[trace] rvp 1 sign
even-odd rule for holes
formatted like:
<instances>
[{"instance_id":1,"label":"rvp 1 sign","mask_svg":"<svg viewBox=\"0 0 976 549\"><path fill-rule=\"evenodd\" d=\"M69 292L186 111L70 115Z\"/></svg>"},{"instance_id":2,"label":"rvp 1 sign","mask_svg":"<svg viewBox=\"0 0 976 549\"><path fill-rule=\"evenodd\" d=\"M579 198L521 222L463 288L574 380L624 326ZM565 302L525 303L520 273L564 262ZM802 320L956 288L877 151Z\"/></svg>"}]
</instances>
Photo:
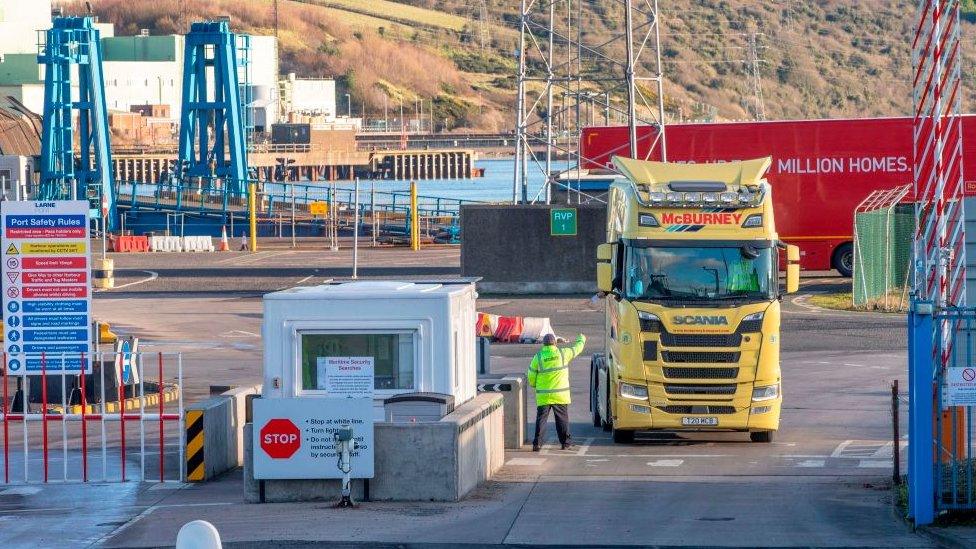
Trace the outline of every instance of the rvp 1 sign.
<instances>
[{"instance_id":1,"label":"rvp 1 sign","mask_svg":"<svg viewBox=\"0 0 976 549\"><path fill-rule=\"evenodd\" d=\"M558 208L550 210L550 220L551 236L577 236L577 210L574 208Z\"/></svg>"},{"instance_id":2,"label":"rvp 1 sign","mask_svg":"<svg viewBox=\"0 0 976 549\"><path fill-rule=\"evenodd\" d=\"M976 366L971 367L950 367L946 369L946 373L943 398L943 407L956 406L971 406L976 405Z\"/></svg>"}]
</instances>

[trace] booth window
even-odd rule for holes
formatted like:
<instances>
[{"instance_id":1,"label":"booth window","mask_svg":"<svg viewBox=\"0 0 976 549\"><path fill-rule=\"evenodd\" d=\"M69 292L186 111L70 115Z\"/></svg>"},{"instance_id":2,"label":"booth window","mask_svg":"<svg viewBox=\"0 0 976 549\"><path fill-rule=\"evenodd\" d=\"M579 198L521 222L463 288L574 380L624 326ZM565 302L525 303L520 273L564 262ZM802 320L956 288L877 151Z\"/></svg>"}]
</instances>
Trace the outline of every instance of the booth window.
<instances>
[{"instance_id":1,"label":"booth window","mask_svg":"<svg viewBox=\"0 0 976 549\"><path fill-rule=\"evenodd\" d=\"M318 380L318 363L320 358L335 357L374 357L374 390L408 390L414 388L414 355L413 334L409 332L397 333L323 333L301 333L301 357L302 391L315 391L324 389L324 380Z\"/></svg>"}]
</instances>

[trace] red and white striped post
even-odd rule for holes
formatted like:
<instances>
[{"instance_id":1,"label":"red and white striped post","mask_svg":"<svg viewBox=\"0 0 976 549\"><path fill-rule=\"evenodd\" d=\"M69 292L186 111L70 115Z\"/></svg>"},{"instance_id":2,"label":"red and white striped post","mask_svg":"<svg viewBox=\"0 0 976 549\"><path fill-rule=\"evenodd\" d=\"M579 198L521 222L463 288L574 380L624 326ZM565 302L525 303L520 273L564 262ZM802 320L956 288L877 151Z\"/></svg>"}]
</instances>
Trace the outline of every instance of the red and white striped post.
<instances>
[{"instance_id":1,"label":"red and white striped post","mask_svg":"<svg viewBox=\"0 0 976 549\"><path fill-rule=\"evenodd\" d=\"M918 4L919 19L913 42L914 164L913 188L915 196L917 227L914 244L914 294L916 299L930 302L940 307L964 305L965 301L965 238L964 234L961 111L961 80L958 0L920 0Z\"/></svg>"}]
</instances>

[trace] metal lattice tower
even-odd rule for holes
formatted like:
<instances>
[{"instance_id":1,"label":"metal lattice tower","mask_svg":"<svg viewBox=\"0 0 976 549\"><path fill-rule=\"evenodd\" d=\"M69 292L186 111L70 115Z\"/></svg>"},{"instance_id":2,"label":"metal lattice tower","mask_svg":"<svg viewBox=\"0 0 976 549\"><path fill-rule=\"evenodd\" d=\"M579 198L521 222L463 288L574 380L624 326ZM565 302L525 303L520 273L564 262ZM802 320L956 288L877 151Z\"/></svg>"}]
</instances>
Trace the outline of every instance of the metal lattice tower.
<instances>
[{"instance_id":1,"label":"metal lattice tower","mask_svg":"<svg viewBox=\"0 0 976 549\"><path fill-rule=\"evenodd\" d=\"M515 174L513 182L513 203L540 200L550 201L553 176L553 159L556 152L565 156L571 165L580 163L579 140L587 113L598 107L604 111L605 123L610 123L611 117L625 119L629 127L629 156L647 158L655 149L663 160L667 158L664 129L663 75L660 46L660 21L657 0L607 0L599 4L601 14L595 14L596 4L581 0L521 0L520 33L518 52ZM622 28L599 36L591 32L585 21L596 16L617 18L624 21ZM534 198L528 195L527 174L530 160L539 166L548 182L542 192ZM637 126L651 126L659 128L648 143L638 145ZM535 151L540 148L545 150L541 155Z\"/></svg>"},{"instance_id":2,"label":"metal lattice tower","mask_svg":"<svg viewBox=\"0 0 976 549\"><path fill-rule=\"evenodd\" d=\"M762 79L760 67L761 61L759 54L759 47L757 44L757 33L753 32L748 35L749 53L750 58L749 61L753 85L754 107L754 115L756 120L762 121L766 119L764 101L762 91Z\"/></svg>"},{"instance_id":3,"label":"metal lattice tower","mask_svg":"<svg viewBox=\"0 0 976 549\"><path fill-rule=\"evenodd\" d=\"M915 299L932 302L941 307L965 304L965 247L963 197L961 112L961 58L959 32L959 0L919 0L918 5L918 26L913 40L914 166L913 186L918 226L914 241L914 265L913 290Z\"/></svg>"},{"instance_id":4,"label":"metal lattice tower","mask_svg":"<svg viewBox=\"0 0 976 549\"><path fill-rule=\"evenodd\" d=\"M112 178L112 166L106 102L104 95L100 34L90 17L55 17L52 22L52 28L39 34L38 63L45 66L45 89L40 165L41 177L37 198L43 200L89 199L95 218L105 214L107 230L115 230L117 214ZM78 121L78 143L75 147L73 123L75 116ZM77 76L77 82L72 81L73 71ZM78 92L73 94L75 84Z\"/></svg>"},{"instance_id":5,"label":"metal lattice tower","mask_svg":"<svg viewBox=\"0 0 976 549\"><path fill-rule=\"evenodd\" d=\"M214 177L224 180L226 189L233 193L243 194L247 187L247 129L244 97L247 93L246 82L242 82L241 71L242 64L239 60L239 39L230 31L228 21L194 22L185 38L183 86L179 147L179 164L183 177Z\"/></svg>"}]
</instances>

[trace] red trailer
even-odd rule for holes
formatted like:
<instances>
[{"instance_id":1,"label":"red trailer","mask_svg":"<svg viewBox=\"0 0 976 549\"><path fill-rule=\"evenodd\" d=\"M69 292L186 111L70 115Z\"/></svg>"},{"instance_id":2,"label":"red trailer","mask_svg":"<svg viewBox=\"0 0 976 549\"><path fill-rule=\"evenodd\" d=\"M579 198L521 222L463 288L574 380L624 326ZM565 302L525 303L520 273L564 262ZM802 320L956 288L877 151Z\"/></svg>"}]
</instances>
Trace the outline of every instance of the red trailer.
<instances>
[{"instance_id":1,"label":"red trailer","mask_svg":"<svg viewBox=\"0 0 976 549\"><path fill-rule=\"evenodd\" d=\"M678 162L716 162L772 156L773 160L768 179L772 187L778 232L783 240L801 247L801 266L809 271L836 268L843 274L850 276L853 251L853 211L870 192L912 183L912 118L886 118L687 124L675 124L666 126L668 160ZM625 126L584 128L581 143L582 169L607 168L614 154L625 154L628 149L628 132ZM962 119L965 189L967 195L976 195L976 116L968 115ZM639 153L645 157L655 132L654 127L640 127L638 131ZM657 148L649 159L661 158Z\"/></svg>"}]
</instances>

